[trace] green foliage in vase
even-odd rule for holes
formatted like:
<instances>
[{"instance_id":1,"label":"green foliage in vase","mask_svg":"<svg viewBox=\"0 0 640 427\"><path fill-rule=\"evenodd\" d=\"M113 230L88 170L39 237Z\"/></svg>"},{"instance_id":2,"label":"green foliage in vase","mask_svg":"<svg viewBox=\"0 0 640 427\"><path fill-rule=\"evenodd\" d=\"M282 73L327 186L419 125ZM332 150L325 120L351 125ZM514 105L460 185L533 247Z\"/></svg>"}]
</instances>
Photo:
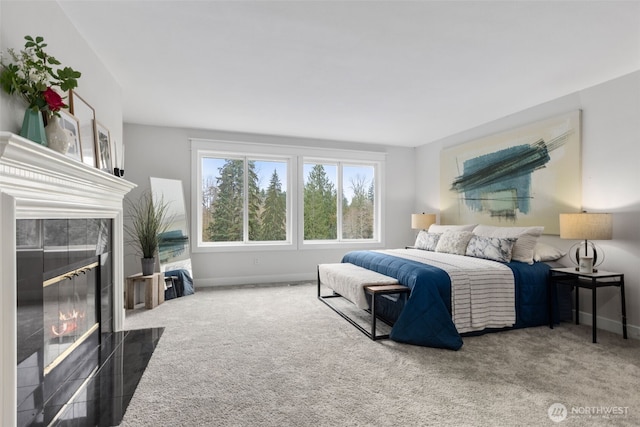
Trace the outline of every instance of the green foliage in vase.
<instances>
[{"instance_id":1,"label":"green foliage in vase","mask_svg":"<svg viewBox=\"0 0 640 427\"><path fill-rule=\"evenodd\" d=\"M57 87L63 93L77 87L81 73L70 67L53 68L62 64L56 58L46 53L44 49L47 45L41 36L34 37L27 35L24 49L17 52L13 49L9 49L0 62L0 87L9 94L20 96L28 104L29 108L35 111L42 111L45 115L56 114L59 109L67 107L61 96L53 87ZM4 63L7 56L14 62Z\"/></svg>"}]
</instances>

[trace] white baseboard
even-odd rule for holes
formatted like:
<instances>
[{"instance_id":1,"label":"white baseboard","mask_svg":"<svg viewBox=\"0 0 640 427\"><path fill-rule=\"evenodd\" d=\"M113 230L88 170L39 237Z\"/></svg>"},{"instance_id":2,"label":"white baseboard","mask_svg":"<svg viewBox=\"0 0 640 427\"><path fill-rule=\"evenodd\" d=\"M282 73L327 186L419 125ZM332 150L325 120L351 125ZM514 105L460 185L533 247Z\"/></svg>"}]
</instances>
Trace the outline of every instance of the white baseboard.
<instances>
[{"instance_id":1,"label":"white baseboard","mask_svg":"<svg viewBox=\"0 0 640 427\"><path fill-rule=\"evenodd\" d=\"M245 276L223 277L214 278L194 279L194 287L210 287L235 285L258 284L283 283L290 282L311 281L315 281L317 276L315 272L310 273L275 275L266 276L262 275L258 276Z\"/></svg>"},{"instance_id":2,"label":"white baseboard","mask_svg":"<svg viewBox=\"0 0 640 427\"><path fill-rule=\"evenodd\" d=\"M597 319L597 328L611 332L622 336L622 324L621 320L614 320L598 316ZM640 326L627 324L627 332L628 338L640 339ZM580 312L579 320L581 324L592 326L592 314L590 313ZM573 310L574 314L575 317L575 310Z\"/></svg>"}]
</instances>

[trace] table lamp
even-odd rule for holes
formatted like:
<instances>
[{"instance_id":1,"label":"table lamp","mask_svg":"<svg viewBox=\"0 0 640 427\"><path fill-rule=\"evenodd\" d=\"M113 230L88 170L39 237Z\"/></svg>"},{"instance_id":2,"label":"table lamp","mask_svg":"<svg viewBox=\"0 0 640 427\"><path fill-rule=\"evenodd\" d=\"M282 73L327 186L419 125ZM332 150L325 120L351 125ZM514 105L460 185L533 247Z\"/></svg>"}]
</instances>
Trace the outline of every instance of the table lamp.
<instances>
[{"instance_id":1,"label":"table lamp","mask_svg":"<svg viewBox=\"0 0 640 427\"><path fill-rule=\"evenodd\" d=\"M572 246L569 252L570 254L575 247L575 253L569 258L578 266L576 270L583 272L597 272L596 267L604 261L604 251L598 250L596 245L589 240L612 240L612 215L609 213L591 213L584 212L580 213L566 213L560 214L560 239L569 239L584 240L584 242L578 243Z\"/></svg>"},{"instance_id":2,"label":"table lamp","mask_svg":"<svg viewBox=\"0 0 640 427\"><path fill-rule=\"evenodd\" d=\"M419 214L411 214L411 228L421 230L427 230L431 225L436 223L436 214L428 214L423 213Z\"/></svg>"}]
</instances>

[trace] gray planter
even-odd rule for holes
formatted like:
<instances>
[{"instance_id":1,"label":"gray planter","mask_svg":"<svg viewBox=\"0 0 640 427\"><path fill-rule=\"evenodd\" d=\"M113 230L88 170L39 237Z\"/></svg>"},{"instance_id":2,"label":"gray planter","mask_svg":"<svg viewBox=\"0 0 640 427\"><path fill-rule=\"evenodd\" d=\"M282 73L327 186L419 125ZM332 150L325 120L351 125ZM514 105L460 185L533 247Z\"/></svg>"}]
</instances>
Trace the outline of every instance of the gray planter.
<instances>
[{"instance_id":1,"label":"gray planter","mask_svg":"<svg viewBox=\"0 0 640 427\"><path fill-rule=\"evenodd\" d=\"M155 269L155 258L141 258L142 271L142 275L144 276L148 276L153 274Z\"/></svg>"}]
</instances>

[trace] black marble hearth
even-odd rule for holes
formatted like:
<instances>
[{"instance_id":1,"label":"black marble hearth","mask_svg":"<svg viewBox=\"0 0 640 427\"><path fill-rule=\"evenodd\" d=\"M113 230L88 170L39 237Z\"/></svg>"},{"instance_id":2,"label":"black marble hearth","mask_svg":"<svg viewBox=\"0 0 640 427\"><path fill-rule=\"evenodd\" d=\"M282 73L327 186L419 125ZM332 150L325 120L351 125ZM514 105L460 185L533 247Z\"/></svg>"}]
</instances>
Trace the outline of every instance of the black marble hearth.
<instances>
[{"instance_id":1,"label":"black marble hearth","mask_svg":"<svg viewBox=\"0 0 640 427\"><path fill-rule=\"evenodd\" d=\"M113 426L119 425L151 356L165 328L153 328L104 334L101 338L101 344L79 363L76 369L67 380L67 386L62 388L56 396L45 403L44 408L38 411L26 409L18 412L18 425L66 427ZM19 382L23 383L39 366L27 360L18 368Z\"/></svg>"}]
</instances>

